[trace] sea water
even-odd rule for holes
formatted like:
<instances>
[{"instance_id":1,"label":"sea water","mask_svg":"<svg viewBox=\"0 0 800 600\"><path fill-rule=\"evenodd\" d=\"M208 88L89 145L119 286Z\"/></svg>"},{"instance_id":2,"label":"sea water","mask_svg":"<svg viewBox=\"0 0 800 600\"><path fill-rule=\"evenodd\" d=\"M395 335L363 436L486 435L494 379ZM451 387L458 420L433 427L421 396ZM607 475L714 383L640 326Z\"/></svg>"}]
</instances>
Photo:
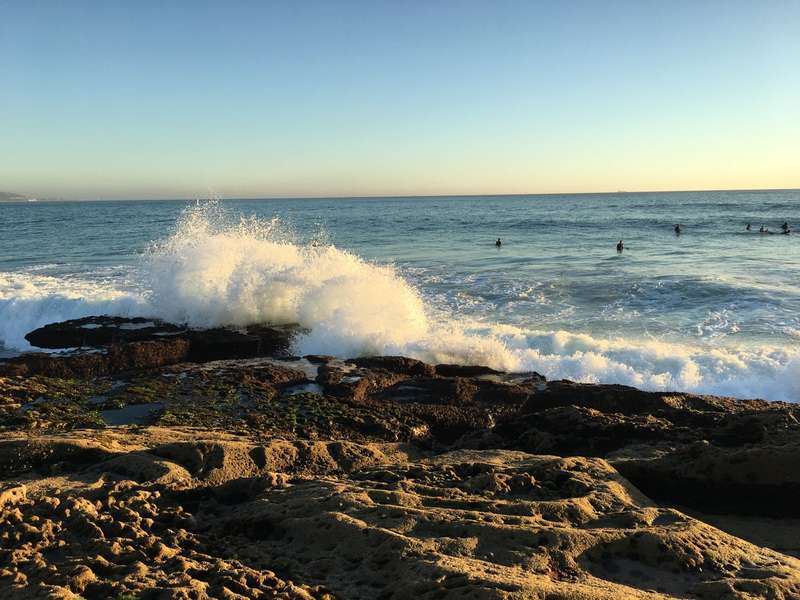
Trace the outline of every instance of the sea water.
<instances>
[{"instance_id":1,"label":"sea water","mask_svg":"<svg viewBox=\"0 0 800 600\"><path fill-rule=\"evenodd\" d=\"M800 226L800 190L758 191L511 196L191 201L51 202L0 204L0 350L5 355L30 349L23 335L45 323L97 314L155 317L197 326L298 322L311 330L296 341L296 353L324 353L347 357L362 354L402 354L433 362L479 363L510 371L537 371L551 378L628 384L647 389L674 390L797 401L800 397L800 234L780 235L783 221ZM621 238L627 248L619 255L614 247ZM777 234L759 234L762 223ZM680 237L672 229L677 222L684 228Z\"/></svg>"}]
</instances>

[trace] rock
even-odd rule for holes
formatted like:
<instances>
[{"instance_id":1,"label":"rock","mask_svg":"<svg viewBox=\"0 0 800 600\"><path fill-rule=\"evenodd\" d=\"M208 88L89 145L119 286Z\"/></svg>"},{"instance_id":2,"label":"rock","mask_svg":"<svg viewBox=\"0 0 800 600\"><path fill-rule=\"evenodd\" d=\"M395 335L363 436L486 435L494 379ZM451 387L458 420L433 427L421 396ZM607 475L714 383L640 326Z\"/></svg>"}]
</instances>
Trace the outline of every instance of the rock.
<instances>
[{"instance_id":1,"label":"rock","mask_svg":"<svg viewBox=\"0 0 800 600\"><path fill-rule=\"evenodd\" d=\"M25 485L18 485L14 486L8 487L0 490L0 509L11 506L25 500L26 498L27 489Z\"/></svg>"},{"instance_id":2,"label":"rock","mask_svg":"<svg viewBox=\"0 0 800 600\"><path fill-rule=\"evenodd\" d=\"M739 447L722 447L707 443L698 442L654 458L615 460L615 466L641 489L654 498L677 503L711 513L753 515L780 517L800 517L800 471L796 468L800 461L800 439L779 445L768 444Z\"/></svg>"},{"instance_id":3,"label":"rock","mask_svg":"<svg viewBox=\"0 0 800 600\"><path fill-rule=\"evenodd\" d=\"M645 392L629 386L585 384L563 380L549 382L545 388L531 398L526 408L526 412L536 412L550 408L573 405L595 409L604 413L639 414L658 414L663 412L690 416L691 411L720 414L751 409L764 409L770 406L769 402L754 400L747 401L672 392Z\"/></svg>"},{"instance_id":4,"label":"rock","mask_svg":"<svg viewBox=\"0 0 800 600\"><path fill-rule=\"evenodd\" d=\"M152 341L161 337L173 336L185 333L188 329L153 319L102 316L84 318L49 324L28 333L24 338L33 346L52 349L107 346L137 341Z\"/></svg>"},{"instance_id":5,"label":"rock","mask_svg":"<svg viewBox=\"0 0 800 600\"><path fill-rule=\"evenodd\" d=\"M321 572L326 587L342 597L406 598L424 594L439 598L526 598L546 594L553 598L693 598L726 581L729 598L790 597L800 588L800 561L747 543L673 510L656 507L601 459L537 457L516 452L470 452L458 451L414 463L367 468L333 480L304 481L283 490L267 490L260 499L234 506L222 521L221 530L260 540L258 547L268 547L285 561L285 568L303 580Z\"/></svg>"},{"instance_id":6,"label":"rock","mask_svg":"<svg viewBox=\"0 0 800 600\"><path fill-rule=\"evenodd\" d=\"M188 335L191 344L188 359L195 362L203 362L226 359L249 358L263 356L288 356L291 342L299 328L291 326L284 327L250 326L244 332L221 328L207 330L191 331Z\"/></svg>"},{"instance_id":7,"label":"rock","mask_svg":"<svg viewBox=\"0 0 800 600\"><path fill-rule=\"evenodd\" d=\"M679 439L683 431L668 420L650 415L635 415L629 416L619 413L604 413L594 409L576 406L553 407L542 411L509 416L509 420L501 424L495 429L495 433L505 438L512 447L531 452L564 455L604 456L627 446L645 443L655 443Z\"/></svg>"},{"instance_id":8,"label":"rock","mask_svg":"<svg viewBox=\"0 0 800 600\"><path fill-rule=\"evenodd\" d=\"M103 349L54 354L34 353L27 353L0 362L0 373L7 375L22 376L43 375L49 377L72 378L91 378L110 374L161 367L184 361L188 358L190 345L187 340L178 338L155 341L145 341L116 344Z\"/></svg>"},{"instance_id":9,"label":"rock","mask_svg":"<svg viewBox=\"0 0 800 600\"><path fill-rule=\"evenodd\" d=\"M88 566L82 565L76 568L70 577L70 585L73 590L77 592L81 592L91 583L97 579L93 571Z\"/></svg>"},{"instance_id":10,"label":"rock","mask_svg":"<svg viewBox=\"0 0 800 600\"><path fill-rule=\"evenodd\" d=\"M306 355L302 358L304 358L313 364L324 364L335 360L335 357L330 355Z\"/></svg>"},{"instance_id":11,"label":"rock","mask_svg":"<svg viewBox=\"0 0 800 600\"><path fill-rule=\"evenodd\" d=\"M500 374L501 372L485 366L470 366L451 364L437 364L435 367L435 374L442 377L475 377L485 375L489 375Z\"/></svg>"},{"instance_id":12,"label":"rock","mask_svg":"<svg viewBox=\"0 0 800 600\"><path fill-rule=\"evenodd\" d=\"M322 387L325 394L341 398L346 398L358 402L364 401L369 395L380 391L406 378L404 375L381 369L347 368L347 365L329 364L320 365L316 380Z\"/></svg>"},{"instance_id":13,"label":"rock","mask_svg":"<svg viewBox=\"0 0 800 600\"><path fill-rule=\"evenodd\" d=\"M421 361L400 356L375 356L371 357L366 357L349 359L346 362L368 370L380 370L387 371L391 373L412 376L423 376L430 377L434 375L435 371L434 367Z\"/></svg>"},{"instance_id":14,"label":"rock","mask_svg":"<svg viewBox=\"0 0 800 600\"><path fill-rule=\"evenodd\" d=\"M73 349L68 352L55 354L29 353L0 362L0 374L28 376L38 374L53 377L75 377L88 378L134 370L150 369L187 361L198 362L266 356L287 356L293 336L300 330L295 326L252 326L243 331L221 328L205 330L193 330L153 319L108 317L103 316L79 319L47 325L29 333L25 338L34 346L53 349Z\"/></svg>"}]
</instances>

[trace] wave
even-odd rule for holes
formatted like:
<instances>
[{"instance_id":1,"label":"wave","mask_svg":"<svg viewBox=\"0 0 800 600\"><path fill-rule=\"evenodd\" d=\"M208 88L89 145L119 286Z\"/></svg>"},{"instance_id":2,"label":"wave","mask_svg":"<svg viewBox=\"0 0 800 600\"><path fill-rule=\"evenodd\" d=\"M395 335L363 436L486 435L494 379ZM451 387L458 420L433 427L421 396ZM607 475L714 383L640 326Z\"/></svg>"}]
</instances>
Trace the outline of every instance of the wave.
<instances>
[{"instance_id":1,"label":"wave","mask_svg":"<svg viewBox=\"0 0 800 600\"><path fill-rule=\"evenodd\" d=\"M48 276L35 272L0 273L0 339L7 348L30 349L23 335L46 323L96 314L155 317L199 327L261 323L298 323L311 331L296 341L297 353L331 354L343 357L374 354L401 354L436 363L484 364L511 372L537 371L550 378L567 378L583 382L620 383L655 390L676 390L744 397L796 400L800 395L800 352L778 346L734 347L704 343L674 343L656 339L604 338L567 331L538 331L510 325L470 320L424 299L419 291L390 266L372 263L326 242L320 235L303 244L277 220L233 219L215 204L195 206L184 212L170 236L151 245L125 285L117 281Z\"/></svg>"},{"instance_id":2,"label":"wave","mask_svg":"<svg viewBox=\"0 0 800 600\"><path fill-rule=\"evenodd\" d=\"M23 272L16 273L0 272L0 343L7 348L22 351L32 349L24 337L28 332L49 323L101 314L124 316L145 316L151 309L149 303L140 295L118 289L112 285L76 278L63 278Z\"/></svg>"}]
</instances>

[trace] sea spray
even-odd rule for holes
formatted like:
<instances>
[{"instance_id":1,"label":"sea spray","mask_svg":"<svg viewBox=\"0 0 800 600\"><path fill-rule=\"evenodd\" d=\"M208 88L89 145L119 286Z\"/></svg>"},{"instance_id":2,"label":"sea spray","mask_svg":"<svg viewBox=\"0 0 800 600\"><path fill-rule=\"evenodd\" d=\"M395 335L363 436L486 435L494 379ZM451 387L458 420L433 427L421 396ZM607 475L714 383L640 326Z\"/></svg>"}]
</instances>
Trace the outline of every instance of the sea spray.
<instances>
[{"instance_id":1,"label":"sea spray","mask_svg":"<svg viewBox=\"0 0 800 600\"><path fill-rule=\"evenodd\" d=\"M183 214L173 235L151 247L146 256L147 295L156 314L165 320L203 327L222 325L242 326L254 323L299 324L309 329L316 345L330 353L378 353L390 348L400 348L426 335L428 327L424 304L415 289L396 274L392 267L373 264L336 247L316 242L304 245L292 242L291 237L277 220L262 222L255 219L230 220L215 204L194 206Z\"/></svg>"}]
</instances>

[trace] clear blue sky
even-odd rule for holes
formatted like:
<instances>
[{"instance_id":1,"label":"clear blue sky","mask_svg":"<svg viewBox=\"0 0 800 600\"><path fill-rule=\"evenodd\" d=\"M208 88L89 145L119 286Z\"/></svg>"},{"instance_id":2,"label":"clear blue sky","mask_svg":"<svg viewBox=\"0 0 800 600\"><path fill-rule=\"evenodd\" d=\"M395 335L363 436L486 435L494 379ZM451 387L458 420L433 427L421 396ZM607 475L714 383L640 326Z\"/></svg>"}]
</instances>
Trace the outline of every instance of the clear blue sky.
<instances>
[{"instance_id":1,"label":"clear blue sky","mask_svg":"<svg viewBox=\"0 0 800 600\"><path fill-rule=\"evenodd\" d=\"M81 198L439 194L788 187L800 187L800 1L476 1L164 2L0 0L0 190L32 195Z\"/></svg>"}]
</instances>

